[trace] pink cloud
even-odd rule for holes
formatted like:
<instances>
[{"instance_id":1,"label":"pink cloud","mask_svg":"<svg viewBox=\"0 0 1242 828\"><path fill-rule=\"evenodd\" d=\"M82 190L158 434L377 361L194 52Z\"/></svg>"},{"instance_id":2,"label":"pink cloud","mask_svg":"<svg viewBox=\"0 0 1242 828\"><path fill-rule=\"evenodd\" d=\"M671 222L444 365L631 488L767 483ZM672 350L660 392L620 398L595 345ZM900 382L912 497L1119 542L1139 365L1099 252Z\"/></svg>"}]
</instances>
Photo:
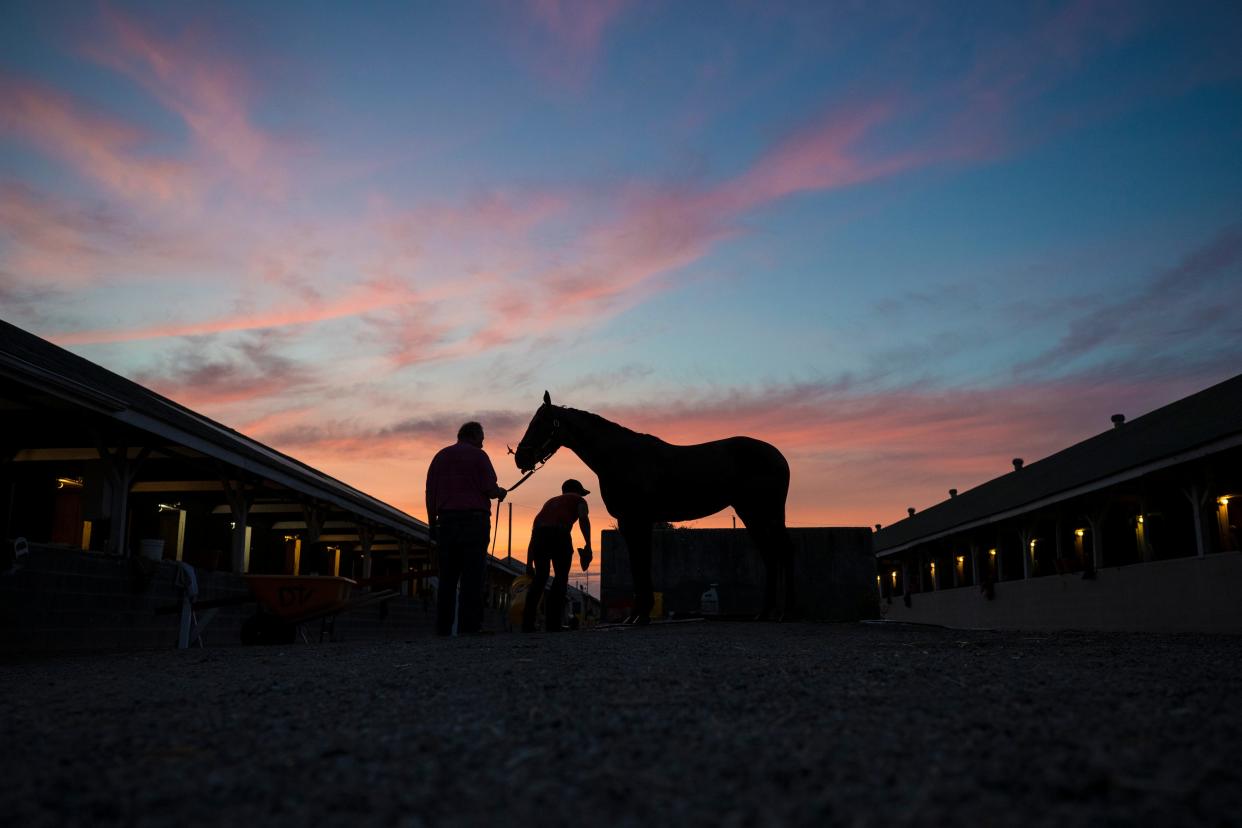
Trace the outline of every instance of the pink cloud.
<instances>
[{"instance_id":1,"label":"pink cloud","mask_svg":"<svg viewBox=\"0 0 1242 828\"><path fill-rule=\"evenodd\" d=\"M124 272L130 278L157 269L165 271L171 266L190 257L201 261L208 251L191 235L184 235L159 226L157 221L139 219L132 213L107 202L80 201L49 195L17 182L0 181L0 236L6 243L0 256L0 264L18 281L48 287L54 285L81 286L109 273Z\"/></svg>"},{"instance_id":2,"label":"pink cloud","mask_svg":"<svg viewBox=\"0 0 1242 828\"><path fill-rule=\"evenodd\" d=\"M339 298L305 302L299 306L270 309L195 322L179 323L164 323L138 328L85 330L53 335L49 339L63 346L120 342L168 337L197 336L227 332L268 329L307 325L328 320L356 316L381 309L418 301L417 297L405 290L393 285L371 283L358 286Z\"/></svg>"},{"instance_id":3,"label":"pink cloud","mask_svg":"<svg viewBox=\"0 0 1242 828\"><path fill-rule=\"evenodd\" d=\"M134 379L159 393L191 408L210 408L250 400L286 397L293 390L307 386L314 380L315 373L311 368L279 354L280 340L270 335L251 338L225 353L210 354L195 346L162 353L160 368L138 374Z\"/></svg>"},{"instance_id":4,"label":"pink cloud","mask_svg":"<svg viewBox=\"0 0 1242 828\"><path fill-rule=\"evenodd\" d=\"M520 46L526 53L526 59L538 74L559 85L572 89L580 89L590 77L592 69L597 62L606 30L616 21L628 4L630 0L595 0L591 2L574 2L570 0L529 0L525 7L535 29L532 40Z\"/></svg>"},{"instance_id":5,"label":"pink cloud","mask_svg":"<svg viewBox=\"0 0 1242 828\"><path fill-rule=\"evenodd\" d=\"M908 168L918 161L915 156L899 156L870 160L866 158L864 142L879 127L893 120L897 112L891 103L866 103L852 110L835 109L823 114L812 124L791 134L767 152L743 174L712 192L709 197L715 209L728 213L739 213L800 192L838 189L889 175Z\"/></svg>"},{"instance_id":6,"label":"pink cloud","mask_svg":"<svg viewBox=\"0 0 1242 828\"><path fill-rule=\"evenodd\" d=\"M254 124L249 113L252 89L236 62L207 48L204 39L189 35L174 40L159 35L112 8L103 13L102 39L82 46L87 56L129 77L182 119L191 131L197 149L212 165L231 174L231 184L271 197L283 196L288 184L284 160L298 147L275 138Z\"/></svg>"},{"instance_id":7,"label":"pink cloud","mask_svg":"<svg viewBox=\"0 0 1242 828\"><path fill-rule=\"evenodd\" d=\"M462 208L439 206L389 214L378 222L382 235L403 248L405 257L424 269L439 268L436 248L457 244L471 259L451 258L443 269L471 276L439 287L439 299L465 299L474 316L464 318L459 309L446 314L428 304L375 319L398 365L471 356L546 336L551 331L598 323L669 287L671 275L704 257L714 245L738 232L739 219L748 211L801 191L846 187L891 174L916 162L912 157L866 160L861 146L870 133L891 118L891 107L867 106L854 111L836 111L793 133L757 158L749 169L716 185L665 187L628 186L606 199L593 190L493 193ZM552 251L532 233L547 226L568 239Z\"/></svg>"},{"instance_id":8,"label":"pink cloud","mask_svg":"<svg viewBox=\"0 0 1242 828\"><path fill-rule=\"evenodd\" d=\"M570 0L533 0L531 7L534 18L566 47L580 54L592 54L598 49L604 30L619 14L626 5L625 0L600 0L588 3L574 2Z\"/></svg>"},{"instance_id":9,"label":"pink cloud","mask_svg":"<svg viewBox=\"0 0 1242 828\"><path fill-rule=\"evenodd\" d=\"M268 435L289 431L304 422L315 414L315 408L304 406L264 412L256 417L241 422L235 426L236 430L253 438L266 441Z\"/></svg>"},{"instance_id":10,"label":"pink cloud","mask_svg":"<svg viewBox=\"0 0 1242 828\"><path fill-rule=\"evenodd\" d=\"M961 79L936 96L931 104L949 114L928 138L941 148L942 157L966 161L985 161L1047 139L1049 135L1095 119L1121 105L1117 89L1110 100L1092 100L1088 109L1062 109L1055 117L1021 125L1014 122L1023 105L1052 90L1098 54L1125 41L1149 24L1149 12L1138 4L1112 1L1072 0L1037 18L1018 34L988 38Z\"/></svg>"},{"instance_id":11,"label":"pink cloud","mask_svg":"<svg viewBox=\"0 0 1242 828\"><path fill-rule=\"evenodd\" d=\"M838 189L889 175L917 163L913 156L873 160L864 159L861 145L870 133L891 118L891 107L867 106L854 111L837 111L794 133L758 157L748 170L715 186L663 188L632 188L617 200L621 206L616 214L594 222L576 234L569 261L546 263L536 269L532 279L515 288L501 290L490 303L495 320L503 320L503 333L493 327L475 337L474 344L479 350L547 330L573 316L594 321L619 313L667 286L661 279L706 256L713 245L735 234L741 217L749 211L801 191Z\"/></svg>"},{"instance_id":12,"label":"pink cloud","mask_svg":"<svg viewBox=\"0 0 1242 828\"><path fill-rule=\"evenodd\" d=\"M140 150L151 138L137 126L101 112L74 98L41 83L0 73L0 96L6 101L4 117L0 121L3 132L21 139L38 151L66 162L81 174L122 196L166 202L185 197L193 185L189 168L181 162L144 155Z\"/></svg>"}]
</instances>

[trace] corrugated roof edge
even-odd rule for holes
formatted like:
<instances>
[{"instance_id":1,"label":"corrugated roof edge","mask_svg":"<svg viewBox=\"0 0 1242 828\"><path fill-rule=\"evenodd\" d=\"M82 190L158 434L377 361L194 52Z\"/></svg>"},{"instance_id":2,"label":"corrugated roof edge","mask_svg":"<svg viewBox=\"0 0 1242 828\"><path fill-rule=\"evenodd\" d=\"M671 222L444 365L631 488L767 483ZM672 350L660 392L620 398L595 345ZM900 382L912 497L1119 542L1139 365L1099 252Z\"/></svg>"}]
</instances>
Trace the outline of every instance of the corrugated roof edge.
<instances>
[{"instance_id":1,"label":"corrugated roof edge","mask_svg":"<svg viewBox=\"0 0 1242 828\"><path fill-rule=\"evenodd\" d=\"M1183 462L1242 444L1242 374L1156 409L1117 428L1113 428L1072 445L1034 463L992 479L878 531L873 541L877 557L890 556L913 546L1020 514ZM1038 490L1037 485L1058 478L1068 467L1077 475L1068 486ZM1177 440L1180 425L1186 439ZM1153 433L1161 439L1151 440Z\"/></svg>"},{"instance_id":2,"label":"corrugated roof edge","mask_svg":"<svg viewBox=\"0 0 1242 828\"><path fill-rule=\"evenodd\" d=\"M304 494L342 497L365 510L377 513L366 517L397 524L389 527L426 537L426 523L315 468L205 416L154 391L7 322L0 320L0 367L4 374L17 381L57 384L57 396L81 403L83 398L108 416L149 431L149 424L134 421L149 418L183 432L183 442L197 442L181 420L190 420L200 428L216 436L217 440L206 440L218 448L256 455L253 459L280 467L305 485L329 488L328 492L305 491ZM74 377L70 377L8 350L4 345L11 336L24 340L22 344L36 357L40 355L67 361L87 374L100 372L134 397L125 399ZM41 390L49 390L44 386L36 386Z\"/></svg>"}]
</instances>

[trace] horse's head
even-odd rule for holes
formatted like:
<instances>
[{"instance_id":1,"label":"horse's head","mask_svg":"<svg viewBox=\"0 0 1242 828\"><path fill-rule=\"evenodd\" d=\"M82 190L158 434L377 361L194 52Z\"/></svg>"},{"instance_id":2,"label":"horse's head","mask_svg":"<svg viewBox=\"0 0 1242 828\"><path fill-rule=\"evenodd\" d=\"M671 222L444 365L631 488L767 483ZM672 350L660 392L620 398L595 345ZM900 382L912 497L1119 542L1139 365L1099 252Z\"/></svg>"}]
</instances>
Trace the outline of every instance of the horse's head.
<instances>
[{"instance_id":1,"label":"horse's head","mask_svg":"<svg viewBox=\"0 0 1242 828\"><path fill-rule=\"evenodd\" d=\"M545 391L542 404L535 413L515 452L515 462L520 471L527 472L544 462L561 446L561 420L562 408L552 405L549 393Z\"/></svg>"}]
</instances>

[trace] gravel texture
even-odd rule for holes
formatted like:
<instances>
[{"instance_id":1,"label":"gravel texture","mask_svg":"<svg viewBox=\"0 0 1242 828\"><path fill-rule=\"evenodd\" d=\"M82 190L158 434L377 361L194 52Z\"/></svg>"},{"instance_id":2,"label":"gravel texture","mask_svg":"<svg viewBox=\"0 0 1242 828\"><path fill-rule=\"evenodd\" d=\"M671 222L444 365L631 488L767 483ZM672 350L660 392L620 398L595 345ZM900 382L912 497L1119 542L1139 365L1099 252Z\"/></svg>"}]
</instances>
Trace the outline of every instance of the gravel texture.
<instances>
[{"instance_id":1,"label":"gravel texture","mask_svg":"<svg viewBox=\"0 0 1242 828\"><path fill-rule=\"evenodd\" d=\"M699 825L1237 825L1242 804L1242 638L1074 633L995 633L885 624L758 624L697 622L549 635L507 635L61 657L4 664L0 671L5 711L0 727L1 825L307 825L311 824L692 826Z\"/></svg>"}]
</instances>

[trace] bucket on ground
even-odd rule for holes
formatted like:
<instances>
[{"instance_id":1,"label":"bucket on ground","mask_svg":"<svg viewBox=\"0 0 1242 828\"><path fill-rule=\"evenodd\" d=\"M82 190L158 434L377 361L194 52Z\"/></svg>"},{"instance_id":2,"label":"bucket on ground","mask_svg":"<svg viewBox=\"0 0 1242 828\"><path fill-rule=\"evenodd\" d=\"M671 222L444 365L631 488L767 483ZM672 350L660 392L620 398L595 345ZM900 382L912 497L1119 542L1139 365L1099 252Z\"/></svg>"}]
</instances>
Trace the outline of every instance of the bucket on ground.
<instances>
[{"instance_id":1,"label":"bucket on ground","mask_svg":"<svg viewBox=\"0 0 1242 828\"><path fill-rule=\"evenodd\" d=\"M700 611L704 616L713 615L718 615L720 612L720 605L718 589L718 584L711 584L708 590L702 593L700 600Z\"/></svg>"},{"instance_id":2,"label":"bucket on ground","mask_svg":"<svg viewBox=\"0 0 1242 828\"><path fill-rule=\"evenodd\" d=\"M515 578L510 589L510 601L508 615L510 624L515 628L521 628L529 588L533 579L525 574Z\"/></svg>"}]
</instances>

